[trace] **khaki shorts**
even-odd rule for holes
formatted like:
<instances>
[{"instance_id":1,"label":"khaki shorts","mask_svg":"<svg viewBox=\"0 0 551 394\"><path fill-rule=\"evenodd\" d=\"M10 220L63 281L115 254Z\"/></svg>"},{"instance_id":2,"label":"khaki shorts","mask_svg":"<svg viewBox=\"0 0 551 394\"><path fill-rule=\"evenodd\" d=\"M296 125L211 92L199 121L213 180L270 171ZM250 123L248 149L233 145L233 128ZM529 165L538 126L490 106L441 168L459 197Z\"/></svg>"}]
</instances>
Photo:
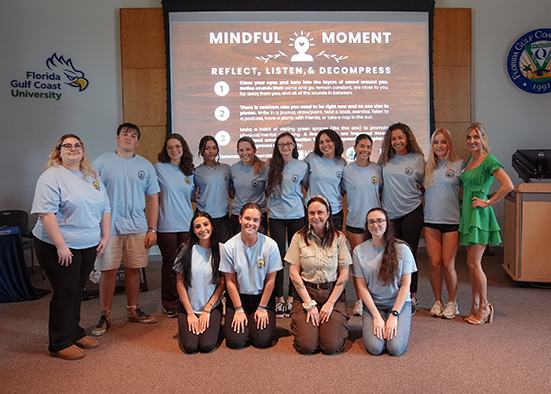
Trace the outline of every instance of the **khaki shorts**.
<instances>
[{"instance_id":1,"label":"khaki shorts","mask_svg":"<svg viewBox=\"0 0 551 394\"><path fill-rule=\"evenodd\" d=\"M122 261L124 267L133 268L142 268L148 266L148 261L149 249L145 249L145 237L147 233L134 234L118 235L111 236L108 247L102 256L98 257L95 262L95 270L104 271L118 269Z\"/></svg>"}]
</instances>

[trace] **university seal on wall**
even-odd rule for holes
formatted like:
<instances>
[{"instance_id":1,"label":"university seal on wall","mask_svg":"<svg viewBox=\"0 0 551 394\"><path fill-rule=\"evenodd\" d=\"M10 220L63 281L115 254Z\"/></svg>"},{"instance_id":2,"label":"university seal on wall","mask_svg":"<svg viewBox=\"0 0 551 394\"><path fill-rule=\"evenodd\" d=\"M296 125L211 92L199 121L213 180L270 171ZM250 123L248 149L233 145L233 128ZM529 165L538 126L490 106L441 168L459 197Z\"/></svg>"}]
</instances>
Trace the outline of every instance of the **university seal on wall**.
<instances>
[{"instance_id":1,"label":"university seal on wall","mask_svg":"<svg viewBox=\"0 0 551 394\"><path fill-rule=\"evenodd\" d=\"M514 84L521 89L530 93L546 93L551 92L551 29L536 29L525 34L516 41L511 48L507 60L507 69L509 76Z\"/></svg>"}]
</instances>

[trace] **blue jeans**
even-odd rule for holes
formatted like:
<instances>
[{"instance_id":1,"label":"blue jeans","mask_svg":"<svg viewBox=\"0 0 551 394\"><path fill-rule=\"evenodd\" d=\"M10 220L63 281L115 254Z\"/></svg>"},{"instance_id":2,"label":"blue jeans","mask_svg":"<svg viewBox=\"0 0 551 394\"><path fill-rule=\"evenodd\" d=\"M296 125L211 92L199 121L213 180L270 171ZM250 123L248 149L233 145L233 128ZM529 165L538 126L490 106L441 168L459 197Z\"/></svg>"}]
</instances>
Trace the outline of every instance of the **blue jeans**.
<instances>
[{"instance_id":1,"label":"blue jeans","mask_svg":"<svg viewBox=\"0 0 551 394\"><path fill-rule=\"evenodd\" d=\"M366 349L370 354L377 355L381 354L386 347L390 355L395 356L401 355L406 349L410 331L411 321L411 301L406 301L403 307L398 318L396 336L390 340L378 339L374 332L374 328L373 317L365 305L363 311L363 338ZM379 312L384 321L386 322L393 308L378 308Z\"/></svg>"}]
</instances>

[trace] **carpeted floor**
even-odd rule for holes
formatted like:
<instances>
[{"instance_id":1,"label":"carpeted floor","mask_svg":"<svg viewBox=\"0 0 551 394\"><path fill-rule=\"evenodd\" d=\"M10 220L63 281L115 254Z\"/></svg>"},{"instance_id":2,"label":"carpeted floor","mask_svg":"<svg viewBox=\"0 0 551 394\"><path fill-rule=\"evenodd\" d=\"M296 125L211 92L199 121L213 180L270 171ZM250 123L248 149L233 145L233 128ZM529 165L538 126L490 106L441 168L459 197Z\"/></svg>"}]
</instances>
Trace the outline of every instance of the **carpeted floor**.
<instances>
[{"instance_id":1,"label":"carpeted floor","mask_svg":"<svg viewBox=\"0 0 551 394\"><path fill-rule=\"evenodd\" d=\"M149 291L140 294L141 309L158 317L158 324L144 325L125 322L125 294L116 295L113 310L114 325L100 340L100 348L86 351L85 359L70 362L50 357L47 352L47 327L49 295L40 300L0 305L0 393L247 393L297 392L306 393L390 393L476 393L484 391L504 393L542 393L551 391L551 290L547 288L519 287L509 279L501 267L502 255L484 258L484 267L488 275L489 297L496 311L493 325L471 326L458 317L450 321L430 317L428 312L434 300L428 278L427 256L421 252L419 259L420 278L419 295L421 309L413 318L408 349L404 355L394 358L387 354L377 357L366 354L361 336L361 317L350 318L350 336L345 353L334 356L317 355L309 356L299 355L293 350L288 318L277 320L279 341L275 347L265 350L250 348L239 351L227 349L224 344L211 354L186 355L179 350L176 337L178 320L166 318L161 312L159 279L160 263L154 262L147 268ZM458 299L461 316L465 316L469 310L471 296L464 251L459 252L457 266L460 280ZM82 324L91 330L99 318L99 299L83 301ZM50 285L37 273L31 277L35 286L45 288ZM354 294L351 282L346 287L351 308Z\"/></svg>"}]
</instances>

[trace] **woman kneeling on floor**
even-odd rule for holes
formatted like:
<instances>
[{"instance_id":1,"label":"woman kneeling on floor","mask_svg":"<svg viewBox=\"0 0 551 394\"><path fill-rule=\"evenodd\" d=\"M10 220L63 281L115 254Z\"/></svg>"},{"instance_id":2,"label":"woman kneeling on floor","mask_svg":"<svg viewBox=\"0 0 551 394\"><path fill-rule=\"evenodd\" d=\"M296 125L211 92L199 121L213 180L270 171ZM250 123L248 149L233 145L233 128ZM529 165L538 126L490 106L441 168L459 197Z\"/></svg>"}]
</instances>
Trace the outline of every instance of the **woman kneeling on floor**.
<instances>
[{"instance_id":1,"label":"woman kneeling on floor","mask_svg":"<svg viewBox=\"0 0 551 394\"><path fill-rule=\"evenodd\" d=\"M406 349L409 336L411 321L411 300L409 291L411 280L411 274L417 270L413 255L408 245L394 237L392 224L383 208L372 208L367 215L367 235L369 239L355 248L353 254L353 272L354 282L364 304L363 317L363 336L365 346L368 352L374 355L380 355L386 347L389 353L394 356L401 355Z\"/></svg>"},{"instance_id":2,"label":"woman kneeling on floor","mask_svg":"<svg viewBox=\"0 0 551 394\"><path fill-rule=\"evenodd\" d=\"M220 299L224 290L224 279L219 271L220 257L220 247L216 229L212 224L212 217L207 212L197 212L191 220L190 237L187 242L182 244L176 254L174 269L177 273L177 288L180 300L178 319L180 348L187 353L194 353L198 352L207 353L212 351L218 343L221 326L222 314L222 306Z\"/></svg>"},{"instance_id":3,"label":"woman kneeling on floor","mask_svg":"<svg viewBox=\"0 0 551 394\"><path fill-rule=\"evenodd\" d=\"M290 263L290 277L301 299L294 298L291 315L292 321L291 330L294 336L294 345L298 352L304 354L314 353L319 347L326 354L343 352L348 334L348 317L346 309L346 297L344 288L349 276L349 267L352 263L346 238L332 223L330 203L323 196L314 196L308 201L307 208L308 224L294 235L285 258L286 262Z\"/></svg>"},{"instance_id":4,"label":"woman kneeling on floor","mask_svg":"<svg viewBox=\"0 0 551 394\"><path fill-rule=\"evenodd\" d=\"M225 276L228 295L224 330L227 347L236 349L242 348L250 344L258 348L266 348L272 346L275 342L275 300L273 293L277 272L282 269L281 259L278 247L275 241L263 234L258 232L262 218L262 212L260 206L255 203L247 203L242 207L239 217L241 231L224 244L220 266L220 270Z\"/></svg>"}]
</instances>

